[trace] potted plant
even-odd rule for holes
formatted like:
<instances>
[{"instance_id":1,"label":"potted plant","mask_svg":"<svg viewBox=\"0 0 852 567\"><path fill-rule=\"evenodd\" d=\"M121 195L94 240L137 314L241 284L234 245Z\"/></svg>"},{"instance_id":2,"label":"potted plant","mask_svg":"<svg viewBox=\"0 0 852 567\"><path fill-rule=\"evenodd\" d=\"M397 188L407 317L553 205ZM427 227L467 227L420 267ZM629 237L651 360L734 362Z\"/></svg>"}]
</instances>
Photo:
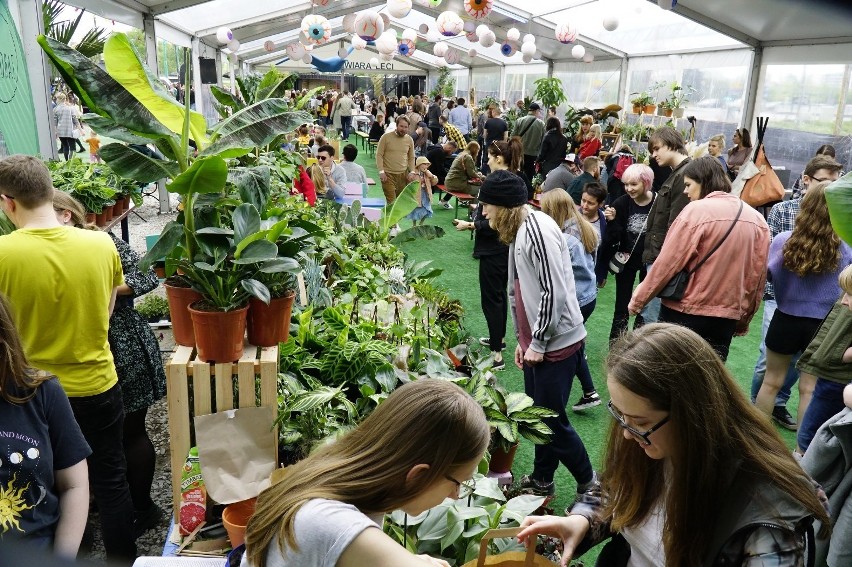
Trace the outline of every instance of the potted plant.
<instances>
[{"instance_id":1,"label":"potted plant","mask_svg":"<svg viewBox=\"0 0 852 567\"><path fill-rule=\"evenodd\" d=\"M669 107L673 110L673 114L675 118L679 118L683 117L685 111L683 107L684 104L690 100L686 98L697 91L690 85L682 86L675 82L673 82L670 86L671 91L668 99L669 103ZM667 116L672 116L672 114L667 114Z\"/></svg>"},{"instance_id":2,"label":"potted plant","mask_svg":"<svg viewBox=\"0 0 852 567\"><path fill-rule=\"evenodd\" d=\"M135 305L135 309L144 319L150 323L156 323L169 317L169 306L166 299L156 294L148 294L139 303Z\"/></svg>"},{"instance_id":3,"label":"potted plant","mask_svg":"<svg viewBox=\"0 0 852 567\"><path fill-rule=\"evenodd\" d=\"M543 78L539 79L534 82L535 87L533 98L541 101L545 109L555 108L567 101L563 85L560 79L555 76L550 78Z\"/></svg>"},{"instance_id":4,"label":"potted plant","mask_svg":"<svg viewBox=\"0 0 852 567\"><path fill-rule=\"evenodd\" d=\"M664 99L658 103L658 109L657 114L661 116L670 117L672 116L673 112L671 105L672 104L669 99Z\"/></svg>"}]
</instances>

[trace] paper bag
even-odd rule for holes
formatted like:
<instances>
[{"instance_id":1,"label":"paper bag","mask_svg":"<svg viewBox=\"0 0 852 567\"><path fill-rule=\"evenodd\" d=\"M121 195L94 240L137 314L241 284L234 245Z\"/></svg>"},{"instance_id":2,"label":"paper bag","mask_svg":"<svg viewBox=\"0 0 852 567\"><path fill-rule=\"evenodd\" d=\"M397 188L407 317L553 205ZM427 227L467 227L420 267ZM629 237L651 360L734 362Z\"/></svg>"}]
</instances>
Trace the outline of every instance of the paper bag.
<instances>
[{"instance_id":1,"label":"paper bag","mask_svg":"<svg viewBox=\"0 0 852 567\"><path fill-rule=\"evenodd\" d=\"M762 145L758 150L754 163L759 171L745 183L742 190L741 199L752 207L758 207L774 202L783 200L785 194L785 190L782 183L766 158Z\"/></svg>"},{"instance_id":2,"label":"paper bag","mask_svg":"<svg viewBox=\"0 0 852 567\"><path fill-rule=\"evenodd\" d=\"M514 537L520 532L520 528L490 529L483 537L480 543L480 552L478 558L467 563L462 567L552 567L553 563L544 557L535 553L534 545L525 552L519 551L509 551L491 556L487 556L488 541L495 538Z\"/></svg>"},{"instance_id":3,"label":"paper bag","mask_svg":"<svg viewBox=\"0 0 852 567\"><path fill-rule=\"evenodd\" d=\"M209 497L221 504L228 504L253 498L270 485L269 478L276 465L276 437L272 429L274 418L270 407L251 407L231 410L195 417L196 438L202 472Z\"/></svg>"}]
</instances>

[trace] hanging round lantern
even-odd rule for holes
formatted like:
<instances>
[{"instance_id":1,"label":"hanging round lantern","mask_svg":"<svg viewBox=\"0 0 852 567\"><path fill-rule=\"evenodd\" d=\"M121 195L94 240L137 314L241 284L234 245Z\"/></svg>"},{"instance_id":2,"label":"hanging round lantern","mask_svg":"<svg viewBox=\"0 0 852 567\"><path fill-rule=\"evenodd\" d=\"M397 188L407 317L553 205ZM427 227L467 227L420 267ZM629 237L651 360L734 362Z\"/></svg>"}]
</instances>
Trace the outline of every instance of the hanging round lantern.
<instances>
[{"instance_id":1,"label":"hanging round lantern","mask_svg":"<svg viewBox=\"0 0 852 567\"><path fill-rule=\"evenodd\" d=\"M477 20L484 18L493 10L493 0L464 0L464 8L468 15Z\"/></svg>"},{"instance_id":2,"label":"hanging round lantern","mask_svg":"<svg viewBox=\"0 0 852 567\"><path fill-rule=\"evenodd\" d=\"M375 42L375 48L382 54L391 54L397 51L398 44L394 30L386 30Z\"/></svg>"},{"instance_id":3,"label":"hanging round lantern","mask_svg":"<svg viewBox=\"0 0 852 567\"><path fill-rule=\"evenodd\" d=\"M576 39L577 32L575 28L567 22L564 22L557 25L554 32L556 38L560 43L567 44L573 43Z\"/></svg>"},{"instance_id":4,"label":"hanging round lantern","mask_svg":"<svg viewBox=\"0 0 852 567\"><path fill-rule=\"evenodd\" d=\"M404 18L409 14L412 8L412 0L387 0L387 11L389 15L395 18Z\"/></svg>"},{"instance_id":5,"label":"hanging round lantern","mask_svg":"<svg viewBox=\"0 0 852 567\"><path fill-rule=\"evenodd\" d=\"M387 30L390 28L390 18L387 13L380 12L380 16L383 21L384 25L384 29Z\"/></svg>"},{"instance_id":6,"label":"hanging round lantern","mask_svg":"<svg viewBox=\"0 0 852 567\"><path fill-rule=\"evenodd\" d=\"M366 41L373 41L383 33L384 29L384 23L379 14L373 11L365 11L357 14L354 24L355 32L357 35Z\"/></svg>"},{"instance_id":7,"label":"hanging round lantern","mask_svg":"<svg viewBox=\"0 0 852 567\"><path fill-rule=\"evenodd\" d=\"M357 14L355 13L350 13L343 17L341 24L344 31L348 33L354 33L354 27L355 21Z\"/></svg>"},{"instance_id":8,"label":"hanging round lantern","mask_svg":"<svg viewBox=\"0 0 852 567\"><path fill-rule=\"evenodd\" d=\"M431 29L426 35L426 40L430 43L435 43L441 41L442 35L435 30Z\"/></svg>"},{"instance_id":9,"label":"hanging round lantern","mask_svg":"<svg viewBox=\"0 0 852 567\"><path fill-rule=\"evenodd\" d=\"M585 63L589 63L593 62L595 58L593 54L589 52L590 53L585 53L585 54L582 59Z\"/></svg>"},{"instance_id":10,"label":"hanging round lantern","mask_svg":"<svg viewBox=\"0 0 852 567\"><path fill-rule=\"evenodd\" d=\"M480 24L475 28L475 32L478 37L481 37L485 32L490 31L490 28L485 24Z\"/></svg>"},{"instance_id":11,"label":"hanging round lantern","mask_svg":"<svg viewBox=\"0 0 852 567\"><path fill-rule=\"evenodd\" d=\"M399 42L397 50L400 55L408 57L414 53L416 49L415 45L413 41L406 39L404 39Z\"/></svg>"},{"instance_id":12,"label":"hanging round lantern","mask_svg":"<svg viewBox=\"0 0 852 567\"><path fill-rule=\"evenodd\" d=\"M433 54L437 57L444 57L449 49L449 45L445 42L437 42L433 47Z\"/></svg>"},{"instance_id":13,"label":"hanging round lantern","mask_svg":"<svg viewBox=\"0 0 852 567\"><path fill-rule=\"evenodd\" d=\"M372 57L369 61L370 66L376 68L379 66L379 59L376 57Z\"/></svg>"},{"instance_id":14,"label":"hanging round lantern","mask_svg":"<svg viewBox=\"0 0 852 567\"><path fill-rule=\"evenodd\" d=\"M338 51L337 53L339 58L341 59L345 59L349 55L349 51L345 47L341 47Z\"/></svg>"},{"instance_id":15,"label":"hanging round lantern","mask_svg":"<svg viewBox=\"0 0 852 567\"><path fill-rule=\"evenodd\" d=\"M301 23L301 30L311 43L318 45L326 42L330 38L332 29L329 21L323 16L316 14L311 14L304 17Z\"/></svg>"},{"instance_id":16,"label":"hanging round lantern","mask_svg":"<svg viewBox=\"0 0 852 567\"><path fill-rule=\"evenodd\" d=\"M603 19L602 24L605 30L610 31L614 31L619 26L619 21L617 17L613 16L608 16Z\"/></svg>"},{"instance_id":17,"label":"hanging round lantern","mask_svg":"<svg viewBox=\"0 0 852 567\"><path fill-rule=\"evenodd\" d=\"M313 60L312 55L308 53L306 53L302 58L302 62L306 64L311 64Z\"/></svg>"},{"instance_id":18,"label":"hanging round lantern","mask_svg":"<svg viewBox=\"0 0 852 567\"><path fill-rule=\"evenodd\" d=\"M501 54L506 57L510 57L514 55L517 50L513 43L508 42L504 42L500 47Z\"/></svg>"},{"instance_id":19,"label":"hanging round lantern","mask_svg":"<svg viewBox=\"0 0 852 567\"><path fill-rule=\"evenodd\" d=\"M273 41L267 40L264 44L264 50L267 52L273 52L275 49L275 44Z\"/></svg>"},{"instance_id":20,"label":"hanging round lantern","mask_svg":"<svg viewBox=\"0 0 852 567\"><path fill-rule=\"evenodd\" d=\"M536 38L533 34L524 34L523 41L523 43L534 43Z\"/></svg>"},{"instance_id":21,"label":"hanging round lantern","mask_svg":"<svg viewBox=\"0 0 852 567\"><path fill-rule=\"evenodd\" d=\"M677 0L657 0L658 6L665 10L672 10L677 4Z\"/></svg>"},{"instance_id":22,"label":"hanging round lantern","mask_svg":"<svg viewBox=\"0 0 852 567\"><path fill-rule=\"evenodd\" d=\"M216 33L216 38L219 43L223 45L228 43L233 40L233 36L232 32L229 28L225 27L220 27Z\"/></svg>"},{"instance_id":23,"label":"hanging round lantern","mask_svg":"<svg viewBox=\"0 0 852 567\"><path fill-rule=\"evenodd\" d=\"M357 35L352 37L351 44L354 49L358 50L362 50L366 48L367 42Z\"/></svg>"},{"instance_id":24,"label":"hanging round lantern","mask_svg":"<svg viewBox=\"0 0 852 567\"><path fill-rule=\"evenodd\" d=\"M460 59L460 54L457 50L449 49L444 57L444 58L448 64L454 65L459 63Z\"/></svg>"},{"instance_id":25,"label":"hanging round lantern","mask_svg":"<svg viewBox=\"0 0 852 567\"><path fill-rule=\"evenodd\" d=\"M574 58L578 59L582 59L585 54L585 50L584 46L580 45L575 45L572 49L571 53Z\"/></svg>"},{"instance_id":26,"label":"hanging round lantern","mask_svg":"<svg viewBox=\"0 0 852 567\"><path fill-rule=\"evenodd\" d=\"M418 27L418 31L422 34L426 35L429 31L429 27L428 24L424 23Z\"/></svg>"},{"instance_id":27,"label":"hanging round lantern","mask_svg":"<svg viewBox=\"0 0 852 567\"><path fill-rule=\"evenodd\" d=\"M304 56L306 52L303 45L299 43L291 43L286 48L287 53L291 60L300 60Z\"/></svg>"},{"instance_id":28,"label":"hanging round lantern","mask_svg":"<svg viewBox=\"0 0 852 567\"><path fill-rule=\"evenodd\" d=\"M522 60L525 64L529 64L532 60L532 56L525 54L522 56Z\"/></svg>"},{"instance_id":29,"label":"hanging round lantern","mask_svg":"<svg viewBox=\"0 0 852 567\"><path fill-rule=\"evenodd\" d=\"M436 8L440 6L442 2L442 0L427 0L428 6L433 7L431 8Z\"/></svg>"},{"instance_id":30,"label":"hanging round lantern","mask_svg":"<svg viewBox=\"0 0 852 567\"><path fill-rule=\"evenodd\" d=\"M479 36L480 44L484 47L488 47L493 46L496 42L496 36L494 32L489 30L483 35Z\"/></svg>"},{"instance_id":31,"label":"hanging round lantern","mask_svg":"<svg viewBox=\"0 0 852 567\"><path fill-rule=\"evenodd\" d=\"M520 32L517 28L513 27L508 30L506 36L507 40L515 42L519 41L520 37Z\"/></svg>"},{"instance_id":32,"label":"hanging round lantern","mask_svg":"<svg viewBox=\"0 0 852 567\"><path fill-rule=\"evenodd\" d=\"M468 56L471 58L476 58L478 55L478 53L476 49L472 48L468 51Z\"/></svg>"},{"instance_id":33,"label":"hanging round lantern","mask_svg":"<svg viewBox=\"0 0 852 567\"><path fill-rule=\"evenodd\" d=\"M447 37L453 37L459 35L462 31L464 26L464 22L455 12L449 11L445 11L440 14L436 20L436 24L438 32Z\"/></svg>"},{"instance_id":34,"label":"hanging round lantern","mask_svg":"<svg viewBox=\"0 0 852 567\"><path fill-rule=\"evenodd\" d=\"M469 42L476 43L479 41L479 38L475 32L469 32L464 35Z\"/></svg>"},{"instance_id":35,"label":"hanging round lantern","mask_svg":"<svg viewBox=\"0 0 852 567\"><path fill-rule=\"evenodd\" d=\"M238 40L234 39L233 38L225 47L233 53L234 53L238 51L240 46L240 42Z\"/></svg>"},{"instance_id":36,"label":"hanging round lantern","mask_svg":"<svg viewBox=\"0 0 852 567\"><path fill-rule=\"evenodd\" d=\"M536 45L533 43L524 43L521 47L521 53L524 55L528 55L532 57L536 51Z\"/></svg>"},{"instance_id":37,"label":"hanging round lantern","mask_svg":"<svg viewBox=\"0 0 852 567\"><path fill-rule=\"evenodd\" d=\"M439 58L436 58L435 65L440 68L446 67L447 63L445 59L441 57L437 57Z\"/></svg>"},{"instance_id":38,"label":"hanging round lantern","mask_svg":"<svg viewBox=\"0 0 852 567\"><path fill-rule=\"evenodd\" d=\"M464 22L464 24L463 29L465 33L475 32L476 26L476 25L474 21L469 20Z\"/></svg>"},{"instance_id":39,"label":"hanging round lantern","mask_svg":"<svg viewBox=\"0 0 852 567\"><path fill-rule=\"evenodd\" d=\"M401 35L402 39L406 39L413 42L416 42L418 37L417 32L412 29L408 28L403 31Z\"/></svg>"},{"instance_id":40,"label":"hanging round lantern","mask_svg":"<svg viewBox=\"0 0 852 567\"><path fill-rule=\"evenodd\" d=\"M380 53L379 56L379 60L383 62L388 62L392 60L393 58L393 53Z\"/></svg>"}]
</instances>

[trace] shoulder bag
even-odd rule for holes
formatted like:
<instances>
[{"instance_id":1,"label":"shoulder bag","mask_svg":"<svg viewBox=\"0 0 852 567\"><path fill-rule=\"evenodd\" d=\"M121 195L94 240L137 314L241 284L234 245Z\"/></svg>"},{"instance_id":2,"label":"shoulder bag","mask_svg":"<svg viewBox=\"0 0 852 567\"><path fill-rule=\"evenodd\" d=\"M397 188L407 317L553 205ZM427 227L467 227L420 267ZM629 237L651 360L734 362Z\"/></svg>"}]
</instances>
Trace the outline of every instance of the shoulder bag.
<instances>
[{"instance_id":1,"label":"shoulder bag","mask_svg":"<svg viewBox=\"0 0 852 567\"><path fill-rule=\"evenodd\" d=\"M736 224L739 218L743 208L743 202L740 200L740 207L734 220L723 237L717 243L704 257L695 267L690 270L683 269L675 275L657 295L656 297L678 301L682 299L688 284L690 276L701 267L729 236Z\"/></svg>"},{"instance_id":2,"label":"shoulder bag","mask_svg":"<svg viewBox=\"0 0 852 567\"><path fill-rule=\"evenodd\" d=\"M766 157L763 141L769 118L758 117L758 133L757 147L753 161L757 172L744 183L740 196L742 200L753 207L757 207L783 200L786 190Z\"/></svg>"},{"instance_id":3,"label":"shoulder bag","mask_svg":"<svg viewBox=\"0 0 852 567\"><path fill-rule=\"evenodd\" d=\"M613 256L609 263L609 271L614 274L619 274L624 268L635 250L637 244L646 230L647 224L647 214L644 222L639 234L634 242L631 250L629 253L623 252L616 252ZM651 209L656 198L656 192L652 199Z\"/></svg>"}]
</instances>

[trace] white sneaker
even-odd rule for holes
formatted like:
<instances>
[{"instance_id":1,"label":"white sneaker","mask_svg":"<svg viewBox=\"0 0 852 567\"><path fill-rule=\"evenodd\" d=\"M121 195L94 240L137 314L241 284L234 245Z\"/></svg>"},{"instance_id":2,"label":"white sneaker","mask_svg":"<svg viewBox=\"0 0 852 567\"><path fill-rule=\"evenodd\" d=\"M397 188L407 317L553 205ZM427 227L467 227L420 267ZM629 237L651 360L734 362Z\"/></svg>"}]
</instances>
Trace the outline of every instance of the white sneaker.
<instances>
[{"instance_id":1,"label":"white sneaker","mask_svg":"<svg viewBox=\"0 0 852 567\"><path fill-rule=\"evenodd\" d=\"M445 209L449 210L453 208L451 204L447 201L442 201L441 206Z\"/></svg>"}]
</instances>

